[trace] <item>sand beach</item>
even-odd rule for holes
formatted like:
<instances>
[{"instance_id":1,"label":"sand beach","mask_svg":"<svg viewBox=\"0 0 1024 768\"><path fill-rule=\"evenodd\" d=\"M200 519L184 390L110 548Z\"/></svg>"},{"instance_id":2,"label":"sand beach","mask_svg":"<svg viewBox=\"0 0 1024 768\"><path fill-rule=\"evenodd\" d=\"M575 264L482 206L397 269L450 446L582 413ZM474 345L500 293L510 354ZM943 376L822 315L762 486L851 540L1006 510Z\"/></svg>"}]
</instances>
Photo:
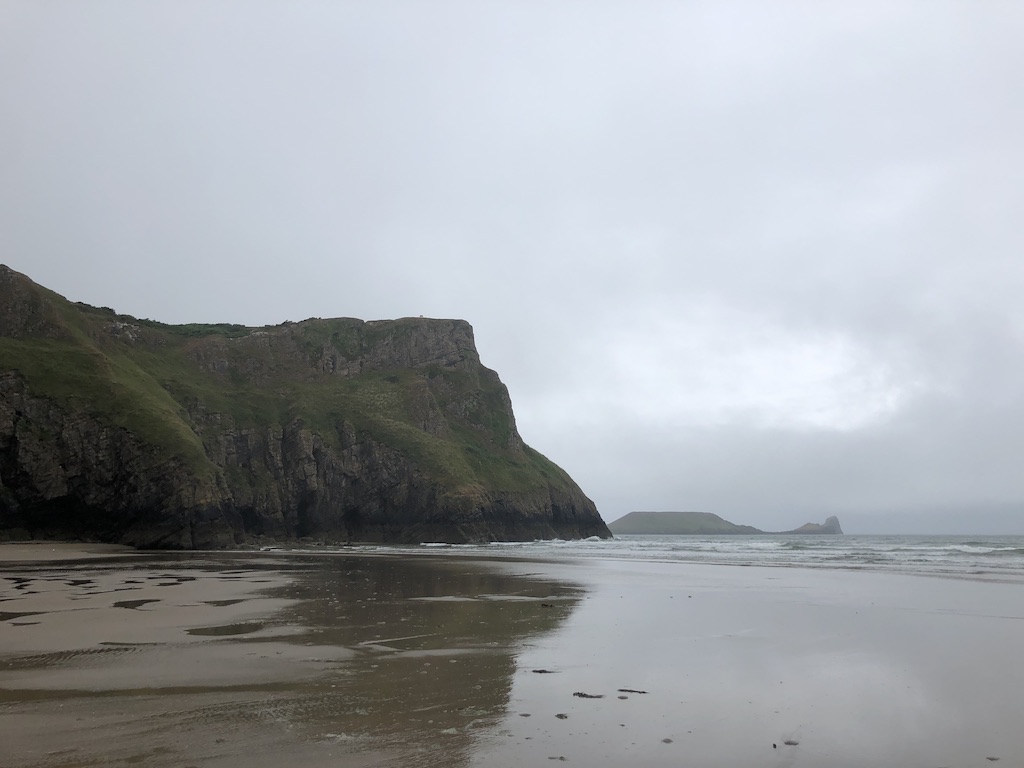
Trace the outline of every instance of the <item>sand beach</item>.
<instances>
[{"instance_id":1,"label":"sand beach","mask_svg":"<svg viewBox=\"0 0 1024 768\"><path fill-rule=\"evenodd\" d=\"M398 553L145 553L49 543L0 545L0 764L11 768L93 766L526 766L568 762L586 766L979 766L1024 764L1024 663L1024 586L1020 582L850 571L592 559L489 558L432 550Z\"/></svg>"}]
</instances>

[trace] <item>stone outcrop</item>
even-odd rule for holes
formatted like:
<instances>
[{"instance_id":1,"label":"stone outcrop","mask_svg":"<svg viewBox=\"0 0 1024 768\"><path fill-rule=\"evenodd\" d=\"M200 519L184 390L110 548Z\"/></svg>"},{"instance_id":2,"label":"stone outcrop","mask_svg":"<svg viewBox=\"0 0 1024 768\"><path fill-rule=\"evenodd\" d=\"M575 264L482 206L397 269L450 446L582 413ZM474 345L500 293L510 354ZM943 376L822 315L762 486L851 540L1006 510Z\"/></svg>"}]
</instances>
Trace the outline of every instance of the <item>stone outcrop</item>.
<instances>
[{"instance_id":1,"label":"stone outcrop","mask_svg":"<svg viewBox=\"0 0 1024 768\"><path fill-rule=\"evenodd\" d=\"M791 534L843 534L838 518L835 516L829 516L823 524L811 523L807 523L794 530L785 532Z\"/></svg>"},{"instance_id":2,"label":"stone outcrop","mask_svg":"<svg viewBox=\"0 0 1024 768\"><path fill-rule=\"evenodd\" d=\"M234 326L170 326L70 302L0 265L0 537L86 538L148 547L205 548L297 541L453 542L611 536L593 504L564 471L524 444L517 431L508 393L496 374L479 363L471 326L464 321L415 318L370 322L346 318L316 319L261 328Z\"/></svg>"}]
</instances>

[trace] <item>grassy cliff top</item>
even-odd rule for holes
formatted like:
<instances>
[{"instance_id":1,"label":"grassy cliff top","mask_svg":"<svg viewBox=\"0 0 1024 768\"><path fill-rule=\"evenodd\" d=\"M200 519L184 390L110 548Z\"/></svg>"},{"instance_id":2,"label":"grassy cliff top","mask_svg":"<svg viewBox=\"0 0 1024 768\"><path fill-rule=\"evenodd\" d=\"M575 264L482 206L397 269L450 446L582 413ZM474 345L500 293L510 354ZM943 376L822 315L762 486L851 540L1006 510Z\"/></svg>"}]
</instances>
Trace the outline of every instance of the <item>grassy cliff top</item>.
<instances>
[{"instance_id":1,"label":"grassy cliff top","mask_svg":"<svg viewBox=\"0 0 1024 768\"><path fill-rule=\"evenodd\" d=\"M70 412L83 412L130 432L155 449L153 461L180 460L198 476L212 478L219 471L205 449L207 433L225 423L236 429L264 429L299 424L337 448L345 425L359 435L391 447L413 461L418 469L449 491L469 497L483 493L572 486L563 470L523 444L517 432L508 393L496 374L480 364L471 327L466 321L417 318L367 322L353 318L313 319L257 328L231 324L168 325L70 301L0 264L0 369L21 376L31 394L49 399Z\"/></svg>"}]
</instances>

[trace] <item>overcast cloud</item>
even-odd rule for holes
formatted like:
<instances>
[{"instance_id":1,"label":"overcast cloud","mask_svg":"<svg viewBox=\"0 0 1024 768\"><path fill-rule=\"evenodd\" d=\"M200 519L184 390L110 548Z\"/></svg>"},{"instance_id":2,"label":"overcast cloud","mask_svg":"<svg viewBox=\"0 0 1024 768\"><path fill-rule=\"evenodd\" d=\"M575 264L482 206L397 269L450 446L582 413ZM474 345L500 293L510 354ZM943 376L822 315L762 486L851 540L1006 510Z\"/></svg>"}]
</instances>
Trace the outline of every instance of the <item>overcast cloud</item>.
<instances>
[{"instance_id":1,"label":"overcast cloud","mask_svg":"<svg viewBox=\"0 0 1024 768\"><path fill-rule=\"evenodd\" d=\"M523 438L570 471L609 521L633 509L699 509L765 528L788 528L829 514L852 515L859 530L885 529L870 516L897 511L935 515L999 513L1001 530L1024 533L1024 5L1012 2L510 2L285 2L184 0L76 3L3 0L0 11L0 260L70 298L161 321L266 324L317 316L465 318L474 325L481 357L509 386Z\"/></svg>"}]
</instances>

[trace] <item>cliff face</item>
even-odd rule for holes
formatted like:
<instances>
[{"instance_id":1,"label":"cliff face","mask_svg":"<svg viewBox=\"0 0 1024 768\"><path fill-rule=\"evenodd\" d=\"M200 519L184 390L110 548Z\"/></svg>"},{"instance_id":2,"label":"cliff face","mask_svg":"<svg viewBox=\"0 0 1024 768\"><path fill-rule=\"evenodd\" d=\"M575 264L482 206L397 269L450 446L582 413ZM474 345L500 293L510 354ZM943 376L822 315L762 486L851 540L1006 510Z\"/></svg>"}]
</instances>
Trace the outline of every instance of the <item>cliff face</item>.
<instances>
[{"instance_id":1,"label":"cliff face","mask_svg":"<svg viewBox=\"0 0 1024 768\"><path fill-rule=\"evenodd\" d=\"M398 542L506 540L611 536L592 503L562 470L524 444L517 432L508 393L496 374L480 364L470 325L464 321L416 319L370 322L351 319L312 320L256 329L229 325L168 326L70 302L0 265L0 536L81 537L152 547L204 548L302 539Z\"/></svg>"}]
</instances>

